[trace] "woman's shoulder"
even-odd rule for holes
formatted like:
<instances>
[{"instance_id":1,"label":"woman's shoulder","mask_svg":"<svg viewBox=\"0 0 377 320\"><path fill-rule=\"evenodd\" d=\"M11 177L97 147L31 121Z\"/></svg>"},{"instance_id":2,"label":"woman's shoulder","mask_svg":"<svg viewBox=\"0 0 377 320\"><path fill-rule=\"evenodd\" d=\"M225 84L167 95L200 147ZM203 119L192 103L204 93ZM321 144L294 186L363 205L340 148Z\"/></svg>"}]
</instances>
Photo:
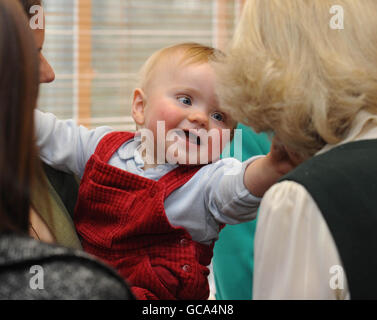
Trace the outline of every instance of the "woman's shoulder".
<instances>
[{"instance_id":1,"label":"woman's shoulder","mask_svg":"<svg viewBox=\"0 0 377 320\"><path fill-rule=\"evenodd\" d=\"M17 235L13 233L8 233L0 235L0 280L2 284L0 288L0 299L134 299L128 286L116 272L94 258L81 251L44 243L25 236Z\"/></svg>"}]
</instances>

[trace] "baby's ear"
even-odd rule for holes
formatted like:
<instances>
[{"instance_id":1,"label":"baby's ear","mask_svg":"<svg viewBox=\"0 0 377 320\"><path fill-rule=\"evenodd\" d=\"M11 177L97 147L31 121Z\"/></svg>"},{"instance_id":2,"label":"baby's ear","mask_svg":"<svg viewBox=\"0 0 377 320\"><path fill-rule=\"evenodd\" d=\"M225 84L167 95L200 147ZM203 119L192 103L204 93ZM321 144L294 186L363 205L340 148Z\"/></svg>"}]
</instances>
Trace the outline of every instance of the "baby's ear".
<instances>
[{"instance_id":1,"label":"baby's ear","mask_svg":"<svg viewBox=\"0 0 377 320\"><path fill-rule=\"evenodd\" d=\"M132 106L132 116L136 124L140 126L144 124L145 118L144 114L145 102L145 96L143 91L139 88L138 88L134 90Z\"/></svg>"}]
</instances>

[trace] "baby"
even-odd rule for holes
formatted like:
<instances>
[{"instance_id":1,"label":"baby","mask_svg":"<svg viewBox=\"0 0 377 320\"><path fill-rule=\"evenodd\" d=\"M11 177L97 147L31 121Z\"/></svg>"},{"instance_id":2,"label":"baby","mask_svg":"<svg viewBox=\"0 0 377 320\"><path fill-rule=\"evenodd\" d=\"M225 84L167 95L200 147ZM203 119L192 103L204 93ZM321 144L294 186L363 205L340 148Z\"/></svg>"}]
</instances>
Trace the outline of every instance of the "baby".
<instances>
[{"instance_id":1,"label":"baby","mask_svg":"<svg viewBox=\"0 0 377 320\"><path fill-rule=\"evenodd\" d=\"M75 212L74 221L84 249L112 266L129 282L136 297L140 299L207 299L209 294L207 265L211 262L214 243L223 224L241 223L255 218L260 198L269 187L291 168L284 151L274 145L266 157L254 157L243 163L233 158L218 160L221 152L231 135L223 134L235 128L236 123L226 114L220 110L216 96L214 72L209 62L216 60L217 53L215 49L194 43L185 43L162 49L151 56L142 68L140 86L133 92L132 115L139 130L136 134L129 132L116 132L108 127L101 127L91 130L77 126L72 120L58 121L52 114L36 113L37 129L37 138L43 160L55 168L76 174L81 178L79 197ZM216 133L205 136L206 132Z\"/></svg>"}]
</instances>

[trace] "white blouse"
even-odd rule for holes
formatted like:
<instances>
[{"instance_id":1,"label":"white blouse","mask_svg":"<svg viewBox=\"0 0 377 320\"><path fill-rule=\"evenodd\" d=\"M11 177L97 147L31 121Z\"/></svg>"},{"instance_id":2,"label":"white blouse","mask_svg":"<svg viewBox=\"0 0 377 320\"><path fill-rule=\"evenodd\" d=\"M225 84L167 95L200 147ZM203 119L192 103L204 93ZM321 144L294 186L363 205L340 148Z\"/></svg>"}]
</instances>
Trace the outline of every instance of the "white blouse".
<instances>
[{"instance_id":1,"label":"white blouse","mask_svg":"<svg viewBox=\"0 0 377 320\"><path fill-rule=\"evenodd\" d=\"M253 291L253 299L350 299L350 294L345 273L334 240L318 207L310 195L302 185L292 181L283 181L272 186L266 193L262 201L258 218L255 240L255 253ZM340 144L358 140L377 139L377 116L362 110L357 116L346 138ZM327 145L317 154L324 153L337 145Z\"/></svg>"}]
</instances>

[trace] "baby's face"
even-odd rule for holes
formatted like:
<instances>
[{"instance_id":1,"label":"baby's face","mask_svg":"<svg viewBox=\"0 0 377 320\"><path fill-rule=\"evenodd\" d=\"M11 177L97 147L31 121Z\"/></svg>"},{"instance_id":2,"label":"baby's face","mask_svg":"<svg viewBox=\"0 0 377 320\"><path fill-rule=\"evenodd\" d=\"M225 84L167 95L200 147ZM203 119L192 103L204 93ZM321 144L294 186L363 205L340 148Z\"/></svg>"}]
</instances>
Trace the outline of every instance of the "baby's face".
<instances>
[{"instance_id":1,"label":"baby's face","mask_svg":"<svg viewBox=\"0 0 377 320\"><path fill-rule=\"evenodd\" d=\"M225 145L229 142L230 133L236 123L226 114L219 110L218 102L215 92L215 75L211 66L207 63L180 66L171 61L163 66L159 66L145 92L146 100L144 111L144 120L143 127L149 129L154 135L155 151L165 140L165 161L172 163L175 159L181 164L205 164L218 160ZM161 126L165 128L161 135ZM157 127L158 121L160 128Z\"/></svg>"}]
</instances>

